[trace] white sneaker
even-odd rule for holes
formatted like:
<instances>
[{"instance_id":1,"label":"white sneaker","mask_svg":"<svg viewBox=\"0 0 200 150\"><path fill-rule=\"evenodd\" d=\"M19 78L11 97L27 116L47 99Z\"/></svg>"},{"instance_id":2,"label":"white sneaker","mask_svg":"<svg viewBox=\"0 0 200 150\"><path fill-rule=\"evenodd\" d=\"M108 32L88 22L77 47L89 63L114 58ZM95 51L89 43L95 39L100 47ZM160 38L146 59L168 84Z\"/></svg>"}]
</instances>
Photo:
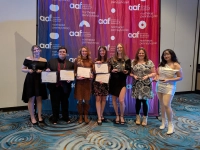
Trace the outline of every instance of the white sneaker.
<instances>
[{"instance_id":1,"label":"white sneaker","mask_svg":"<svg viewBox=\"0 0 200 150\"><path fill-rule=\"evenodd\" d=\"M168 124L168 129L167 134L169 135L174 133L175 132L174 125L171 123Z\"/></svg>"}]
</instances>

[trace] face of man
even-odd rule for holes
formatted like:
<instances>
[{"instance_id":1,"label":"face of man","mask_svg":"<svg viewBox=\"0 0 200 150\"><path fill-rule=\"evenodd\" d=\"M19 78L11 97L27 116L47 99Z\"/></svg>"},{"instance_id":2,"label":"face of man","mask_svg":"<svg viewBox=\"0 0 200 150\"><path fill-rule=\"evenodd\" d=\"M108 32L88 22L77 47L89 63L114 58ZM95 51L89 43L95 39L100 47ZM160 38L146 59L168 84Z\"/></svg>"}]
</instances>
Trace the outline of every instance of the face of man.
<instances>
[{"instance_id":1,"label":"face of man","mask_svg":"<svg viewBox=\"0 0 200 150\"><path fill-rule=\"evenodd\" d=\"M66 58L67 54L65 49L60 49L58 52L58 57L62 60Z\"/></svg>"}]
</instances>

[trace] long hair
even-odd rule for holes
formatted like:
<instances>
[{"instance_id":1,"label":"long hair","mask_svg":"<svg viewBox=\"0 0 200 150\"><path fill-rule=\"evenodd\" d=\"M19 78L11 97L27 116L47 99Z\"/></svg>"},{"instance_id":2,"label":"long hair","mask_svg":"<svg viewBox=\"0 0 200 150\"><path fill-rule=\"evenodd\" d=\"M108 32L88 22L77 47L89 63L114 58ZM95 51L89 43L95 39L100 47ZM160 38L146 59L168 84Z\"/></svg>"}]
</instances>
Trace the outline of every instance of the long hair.
<instances>
[{"instance_id":1,"label":"long hair","mask_svg":"<svg viewBox=\"0 0 200 150\"><path fill-rule=\"evenodd\" d=\"M87 59L88 59L90 63L92 63L91 54L91 53L88 47L84 46L82 46L79 50L79 54L77 58L77 64L79 64L83 65L82 62L83 58L82 54L82 50L84 47L87 51Z\"/></svg>"},{"instance_id":2,"label":"long hair","mask_svg":"<svg viewBox=\"0 0 200 150\"><path fill-rule=\"evenodd\" d=\"M135 58L133 62L133 66L137 64L139 60L138 53L139 55L140 50L142 50L143 51L145 55L144 58L145 63L147 64L148 60L149 60L148 57L147 53L145 49L146 48L140 47L137 51L135 57Z\"/></svg>"},{"instance_id":3,"label":"long hair","mask_svg":"<svg viewBox=\"0 0 200 150\"><path fill-rule=\"evenodd\" d=\"M176 55L174 51L170 49L166 49L166 50L164 50L161 57L161 61L159 65L160 66L164 67L165 66L167 62L164 58L164 55L167 50L168 52L169 52L171 56L171 61L174 62L175 62L179 64L181 63L179 62Z\"/></svg>"},{"instance_id":4,"label":"long hair","mask_svg":"<svg viewBox=\"0 0 200 150\"><path fill-rule=\"evenodd\" d=\"M117 60L118 60L118 56L117 47L119 45L121 45L122 49L122 59L125 60L126 55L124 45L121 43L119 43L116 45L114 59Z\"/></svg>"},{"instance_id":5,"label":"long hair","mask_svg":"<svg viewBox=\"0 0 200 150\"><path fill-rule=\"evenodd\" d=\"M106 50L105 51L105 56L103 58L103 62L106 62L107 60L107 50L105 46L99 46L98 49L98 54L97 61L101 61L102 60L102 56L100 54L100 49Z\"/></svg>"}]
</instances>

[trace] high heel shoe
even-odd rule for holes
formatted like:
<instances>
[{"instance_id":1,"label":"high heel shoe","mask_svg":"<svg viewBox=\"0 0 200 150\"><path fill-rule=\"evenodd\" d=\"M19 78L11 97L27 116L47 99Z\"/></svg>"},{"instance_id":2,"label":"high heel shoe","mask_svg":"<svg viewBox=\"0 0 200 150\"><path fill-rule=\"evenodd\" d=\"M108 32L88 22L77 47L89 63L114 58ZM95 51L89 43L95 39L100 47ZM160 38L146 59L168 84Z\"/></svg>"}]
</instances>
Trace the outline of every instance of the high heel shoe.
<instances>
[{"instance_id":1,"label":"high heel shoe","mask_svg":"<svg viewBox=\"0 0 200 150\"><path fill-rule=\"evenodd\" d=\"M165 118L162 118L162 122L160 127L158 128L162 130L166 128L164 127L167 127L167 122Z\"/></svg>"},{"instance_id":2,"label":"high heel shoe","mask_svg":"<svg viewBox=\"0 0 200 150\"><path fill-rule=\"evenodd\" d=\"M120 115L116 115L115 123L118 124L119 124L120 121L119 116ZM118 118L118 119L117 120L117 118Z\"/></svg>"},{"instance_id":3,"label":"high heel shoe","mask_svg":"<svg viewBox=\"0 0 200 150\"><path fill-rule=\"evenodd\" d=\"M124 116L120 116L120 124L123 125L125 124ZM123 118L123 122L122 120Z\"/></svg>"},{"instance_id":4,"label":"high heel shoe","mask_svg":"<svg viewBox=\"0 0 200 150\"><path fill-rule=\"evenodd\" d=\"M97 124L100 125L102 125L102 121L101 120L97 120Z\"/></svg>"},{"instance_id":5,"label":"high heel shoe","mask_svg":"<svg viewBox=\"0 0 200 150\"><path fill-rule=\"evenodd\" d=\"M33 123L30 117L29 120L30 121L32 125L37 125L39 123L37 122Z\"/></svg>"}]
</instances>

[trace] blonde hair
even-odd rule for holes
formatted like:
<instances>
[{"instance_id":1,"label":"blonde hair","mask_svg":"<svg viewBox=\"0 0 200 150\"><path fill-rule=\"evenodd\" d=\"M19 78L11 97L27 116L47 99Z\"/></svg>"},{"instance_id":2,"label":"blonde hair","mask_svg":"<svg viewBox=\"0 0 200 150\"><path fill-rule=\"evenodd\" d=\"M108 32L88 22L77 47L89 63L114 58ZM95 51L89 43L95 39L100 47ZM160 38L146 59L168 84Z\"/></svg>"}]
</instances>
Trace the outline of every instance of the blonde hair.
<instances>
[{"instance_id":1,"label":"blonde hair","mask_svg":"<svg viewBox=\"0 0 200 150\"><path fill-rule=\"evenodd\" d=\"M79 64L83 65L82 61L83 59L82 53L82 49L85 48L87 51L87 59L88 59L90 63L92 63L91 54L91 53L88 47L84 46L82 46L79 50L79 54L77 58L77 64Z\"/></svg>"}]
</instances>

